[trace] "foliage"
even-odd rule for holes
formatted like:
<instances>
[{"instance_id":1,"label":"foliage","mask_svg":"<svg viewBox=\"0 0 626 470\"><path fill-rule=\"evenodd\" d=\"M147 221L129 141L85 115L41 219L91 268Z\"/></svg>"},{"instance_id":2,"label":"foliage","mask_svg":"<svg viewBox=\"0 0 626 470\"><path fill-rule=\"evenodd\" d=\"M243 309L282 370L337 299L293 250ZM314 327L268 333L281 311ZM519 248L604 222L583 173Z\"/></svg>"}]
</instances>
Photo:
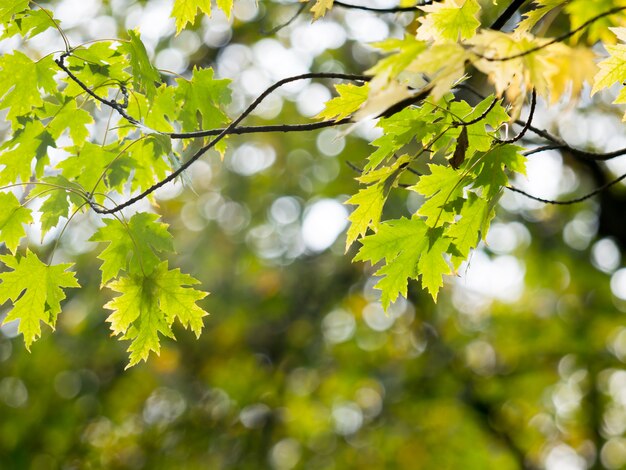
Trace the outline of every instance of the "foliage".
<instances>
[{"instance_id":1,"label":"foliage","mask_svg":"<svg viewBox=\"0 0 626 470\"><path fill-rule=\"evenodd\" d=\"M591 16L573 1L562 11L562 2L538 1L511 32L500 32L501 26L488 27L480 16L497 6L470 0L447 0L415 9L417 20L403 39L387 39L377 46L388 55L368 70L371 75L347 78L362 84L337 84L338 97L331 100L317 118L335 122L377 115L384 134L372 143L376 147L357 180L364 186L346 202L356 207L351 216L346 247L359 240L363 246L355 258L382 264L377 272L384 308L406 293L408 280L418 279L436 301L446 275L454 274L488 232L496 204L512 173L525 173L524 146L516 146L531 126L537 96L555 102L569 89L574 99L590 75L564 73L573 67L568 61L597 39L592 26L601 20L619 23L625 9L617 2ZM3 262L17 273L20 265L19 243L26 235L22 225L35 223L27 204L43 200L40 228L43 237L63 220L87 212L116 217L103 219L91 240L108 243L100 255L103 284L122 295L107 305L116 310L110 317L113 332L131 340L131 365L159 348L158 332L171 337L170 327L176 316L199 335L201 314L195 302L205 296L202 292L180 287L190 301L170 306L162 295L165 278L177 285L196 284L196 279L168 269L162 254L173 251L167 227L150 214L141 211L128 220L122 211L147 198L155 205L154 192L165 184L184 177L192 164L213 147L224 153L225 136L236 131L239 124L273 88L232 122L226 108L232 102L228 80L216 79L212 68L193 68L190 78L167 79L152 63L138 31L128 31L126 39L100 39L72 46L52 12L26 0L5 2L0 9L5 38L20 36L26 42L53 29L64 38L66 51L33 58L17 50L0 58L0 104L11 124L11 133L2 145L0 181L9 192L1 193L8 211L1 224L2 236L13 256L6 255ZM601 63L593 84L594 93L624 79L622 45L606 46L610 56ZM409 218L383 219L385 202L398 187L416 193L424 202ZM196 19L196 13L211 14L210 1L175 0L172 9L177 33ZM496 92L473 106L458 95L474 75L486 74ZM5 320L35 321L19 307L31 293L26 287L12 287L5 276L6 295L15 305ZM531 95L530 113L520 134L503 140L500 132L518 117L527 95ZM556 12L571 24L569 31L552 36L548 17ZM38 312L36 316L54 327L60 294L55 291L51 313ZM317 1L312 5L313 19L320 19L333 8L333 2ZM47 269L57 269L49 263L31 271L29 282L47 282ZM27 347L39 334L39 327L31 324L25 337ZM580 67L593 71L593 54L585 52ZM411 166L429 157L425 175L412 170ZM110 118L103 136L92 127L106 117ZM64 158L51 160L49 149L62 149ZM27 251L24 260L34 267L36 254ZM229 16L232 1L217 4ZM59 286L74 287L67 281L57 281ZM613 32L623 40L621 28ZM543 34L534 33L545 23Z\"/></svg>"},{"instance_id":2,"label":"foliage","mask_svg":"<svg viewBox=\"0 0 626 470\"><path fill-rule=\"evenodd\" d=\"M5 117L0 154L0 236L6 247L0 279L0 416L0 456L13 468L416 468L563 468L621 468L626 460L623 443L625 334L620 312L624 311L624 270L619 270L619 251L626 245L619 171L619 148L621 91L624 2L448 0L421 5L402 0L396 8L368 2L363 13L342 0L292 4L217 1L208 20L209 1L105 2L73 24L64 0L43 5L13 0L0 4L3 32L0 95ZM351 209L346 239L319 247L305 239L338 209L337 199ZM310 80L324 80L335 96L311 111L303 105L307 92L324 90ZM152 26L159 7L167 25L156 34ZM118 34L103 27L117 21ZM363 36L378 41L364 47Z\"/></svg>"}]
</instances>

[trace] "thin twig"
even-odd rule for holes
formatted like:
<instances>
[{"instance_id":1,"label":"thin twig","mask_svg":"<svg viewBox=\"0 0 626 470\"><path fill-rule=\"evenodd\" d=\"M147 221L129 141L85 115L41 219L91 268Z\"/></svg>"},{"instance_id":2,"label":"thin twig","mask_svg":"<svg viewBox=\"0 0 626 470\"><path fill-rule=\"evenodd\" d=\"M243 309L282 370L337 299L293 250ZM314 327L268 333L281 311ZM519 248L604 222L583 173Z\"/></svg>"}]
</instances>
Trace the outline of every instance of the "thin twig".
<instances>
[{"instance_id":1,"label":"thin twig","mask_svg":"<svg viewBox=\"0 0 626 470\"><path fill-rule=\"evenodd\" d=\"M494 30L501 30L510 19L520 7L524 4L526 0L513 0L509 5L497 19L493 23L490 28Z\"/></svg>"},{"instance_id":2,"label":"thin twig","mask_svg":"<svg viewBox=\"0 0 626 470\"><path fill-rule=\"evenodd\" d=\"M519 53L504 57L491 57L483 55L473 51L471 52L481 59L491 62L502 62L517 59L546 48L551 45L565 40L573 36L583 30L596 21L610 15L626 10L626 6L620 6L607 11L596 16L587 21L577 28L554 38L551 40L543 44Z\"/></svg>"},{"instance_id":3,"label":"thin twig","mask_svg":"<svg viewBox=\"0 0 626 470\"><path fill-rule=\"evenodd\" d=\"M165 178L156 183L141 193L110 209L102 209L94 204L91 206L94 211L101 214L113 214L141 200L161 187L175 179L226 136L257 107L258 107L263 100L278 88L289 83L300 80L318 78L330 78L357 81L367 81L370 77L339 73L308 73L300 75L288 77L275 83L258 96L236 119L210 142L201 148L177 169Z\"/></svg>"},{"instance_id":4,"label":"thin twig","mask_svg":"<svg viewBox=\"0 0 626 470\"><path fill-rule=\"evenodd\" d=\"M570 205L582 202L600 193L625 179L626 179L626 172L620 176L608 182L585 195L580 197L568 200L553 200L541 198L530 194L520 189L513 186L507 186L506 188L512 191L523 195L533 200L547 204L558 205Z\"/></svg>"},{"instance_id":5,"label":"thin twig","mask_svg":"<svg viewBox=\"0 0 626 470\"><path fill-rule=\"evenodd\" d=\"M510 139L503 140L497 139L498 142L505 144L509 144L514 143L522 139L523 137L532 125L532 121L533 119L536 106L536 92L533 88L531 95L531 104L528 117L521 131L514 137Z\"/></svg>"}]
</instances>

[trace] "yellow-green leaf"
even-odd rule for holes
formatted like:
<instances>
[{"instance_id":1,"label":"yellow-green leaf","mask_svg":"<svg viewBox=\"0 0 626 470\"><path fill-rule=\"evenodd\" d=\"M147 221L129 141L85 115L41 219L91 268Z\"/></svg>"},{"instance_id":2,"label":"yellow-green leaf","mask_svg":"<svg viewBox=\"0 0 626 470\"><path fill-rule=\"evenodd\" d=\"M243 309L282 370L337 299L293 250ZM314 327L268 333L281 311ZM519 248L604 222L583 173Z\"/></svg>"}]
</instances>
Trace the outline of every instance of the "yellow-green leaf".
<instances>
[{"instance_id":1,"label":"yellow-green leaf","mask_svg":"<svg viewBox=\"0 0 626 470\"><path fill-rule=\"evenodd\" d=\"M198 10L207 15L211 16L211 0L175 0L172 11L171 16L175 18L177 34L183 29L185 28L188 23L194 23Z\"/></svg>"},{"instance_id":2,"label":"yellow-green leaf","mask_svg":"<svg viewBox=\"0 0 626 470\"><path fill-rule=\"evenodd\" d=\"M480 6L476 0L445 0L441 3L419 7L429 14L419 18L421 24L417 31L416 39L425 40L434 40L435 42L467 40L472 38L475 34L480 24L476 16L480 10Z\"/></svg>"},{"instance_id":3,"label":"yellow-green leaf","mask_svg":"<svg viewBox=\"0 0 626 470\"><path fill-rule=\"evenodd\" d=\"M0 305L11 299L13 306L2 323L18 320L18 332L23 334L26 348L30 349L31 344L41 335L41 321L54 328L57 317L61 310L60 302L66 297L62 287L80 287L75 278L74 273L65 271L73 264L63 264L50 266L42 263L36 255L27 250L25 257L14 257L10 255L1 256L0 261L13 270L0 274Z\"/></svg>"},{"instance_id":4,"label":"yellow-green leaf","mask_svg":"<svg viewBox=\"0 0 626 470\"><path fill-rule=\"evenodd\" d=\"M187 286L198 284L197 280L177 269L169 270L167 262L163 262L149 275L139 274L121 277L107 286L121 295L106 303L105 308L113 311L107 320L110 324L114 335L122 335L122 339L132 340L129 347L130 357L129 367L147 359L151 351L158 354L160 350L160 334L174 338L171 326L176 319L185 327L189 328L199 337L203 326L202 318L208 314L195 303L208 294Z\"/></svg>"}]
</instances>

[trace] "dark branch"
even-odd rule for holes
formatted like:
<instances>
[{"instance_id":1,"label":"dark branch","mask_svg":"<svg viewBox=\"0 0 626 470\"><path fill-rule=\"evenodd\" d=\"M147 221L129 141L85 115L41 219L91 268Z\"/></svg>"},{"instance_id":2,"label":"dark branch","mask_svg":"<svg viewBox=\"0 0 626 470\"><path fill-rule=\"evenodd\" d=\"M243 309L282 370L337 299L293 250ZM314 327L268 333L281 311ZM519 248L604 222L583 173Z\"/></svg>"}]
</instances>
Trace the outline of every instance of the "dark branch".
<instances>
[{"instance_id":1,"label":"dark branch","mask_svg":"<svg viewBox=\"0 0 626 470\"><path fill-rule=\"evenodd\" d=\"M259 106L261 102L278 88L284 85L295 81L316 78L329 78L356 81L367 81L371 78L363 76L339 73L308 73L300 75L286 78L275 83L269 87L252 102L229 126L224 129L210 142L201 148L177 169L165 178L159 181L141 193L110 209L101 209L97 204L91 204L92 209L96 212L102 214L113 214L143 199L161 187L175 179L231 132L255 109Z\"/></svg>"},{"instance_id":2,"label":"dark branch","mask_svg":"<svg viewBox=\"0 0 626 470\"><path fill-rule=\"evenodd\" d=\"M128 93L126 87L120 84L120 90L124 98L124 103L119 103L114 100L108 100L99 96L94 92L84 83L73 74L65 64L65 58L69 56L70 52L64 52L59 58L55 60L55 63L77 84L89 95L103 104L113 109L129 122L135 125L140 125L139 121L127 114L125 110L128 104Z\"/></svg>"},{"instance_id":3,"label":"dark branch","mask_svg":"<svg viewBox=\"0 0 626 470\"><path fill-rule=\"evenodd\" d=\"M514 143L522 139L523 137L532 125L532 121L533 119L536 106L536 92L533 88L531 95L531 104L528 118L519 134L514 137L510 139L504 140L498 140L499 143L508 144Z\"/></svg>"},{"instance_id":4,"label":"dark branch","mask_svg":"<svg viewBox=\"0 0 626 470\"><path fill-rule=\"evenodd\" d=\"M596 21L603 18L617 13L626 10L626 6L620 6L622 7L617 7L595 16L578 27L539 46L534 47L522 52L504 57L489 57L472 51L473 54L482 59L492 62L502 62L517 59L546 48L551 45L565 40L573 36L583 30Z\"/></svg>"},{"instance_id":5,"label":"dark branch","mask_svg":"<svg viewBox=\"0 0 626 470\"><path fill-rule=\"evenodd\" d=\"M533 200L547 204L558 205L570 205L582 202L600 193L625 179L626 179L626 172L620 176L595 189L591 192L583 196L574 199L557 201L559 200L554 200L546 199L534 196L520 189L513 186L507 186L506 188L512 191L523 195Z\"/></svg>"},{"instance_id":6,"label":"dark branch","mask_svg":"<svg viewBox=\"0 0 626 470\"><path fill-rule=\"evenodd\" d=\"M339 0L335 0L332 6L337 6L348 9L355 9L372 12L379 13L392 13L409 12L413 12L418 11L420 6L428 5L434 3L434 0L421 2L416 5L408 7L398 7L382 8L372 7L361 5L357 5L343 2Z\"/></svg>"},{"instance_id":7,"label":"dark branch","mask_svg":"<svg viewBox=\"0 0 626 470\"><path fill-rule=\"evenodd\" d=\"M301 3L298 8L294 15L289 19L283 23L278 25L273 28L269 30L262 30L260 34L268 35L272 35L293 23L303 12L307 5L306 3Z\"/></svg>"},{"instance_id":8,"label":"dark branch","mask_svg":"<svg viewBox=\"0 0 626 470\"><path fill-rule=\"evenodd\" d=\"M526 0L513 0L509 5L497 19L493 23L490 28L494 30L501 30L504 26L520 7L524 4Z\"/></svg>"},{"instance_id":9,"label":"dark branch","mask_svg":"<svg viewBox=\"0 0 626 470\"><path fill-rule=\"evenodd\" d=\"M291 132L310 131L324 128L337 126L353 122L349 117L338 121L332 120L328 120L319 122L288 125L289 124L281 125L247 126L240 126L233 129L226 134L230 135L239 135L256 133L279 132ZM215 136L225 131L224 128L186 133L176 133L166 134L172 139L186 139L191 138Z\"/></svg>"}]
</instances>

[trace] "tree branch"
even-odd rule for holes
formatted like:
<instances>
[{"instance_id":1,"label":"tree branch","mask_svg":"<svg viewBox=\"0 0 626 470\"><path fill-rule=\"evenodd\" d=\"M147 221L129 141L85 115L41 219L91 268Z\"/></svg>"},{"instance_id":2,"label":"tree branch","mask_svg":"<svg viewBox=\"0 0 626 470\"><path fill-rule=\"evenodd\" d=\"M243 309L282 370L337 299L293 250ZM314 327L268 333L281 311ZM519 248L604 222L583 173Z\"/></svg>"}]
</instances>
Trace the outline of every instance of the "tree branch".
<instances>
[{"instance_id":1,"label":"tree branch","mask_svg":"<svg viewBox=\"0 0 626 470\"><path fill-rule=\"evenodd\" d=\"M554 205L570 205L582 202L600 193L625 179L626 179L626 172L618 177L597 188L591 192L583 196L577 198L566 200L554 200L546 199L534 196L520 189L513 186L507 186L506 188L512 191L523 195L533 200L544 203Z\"/></svg>"},{"instance_id":2,"label":"tree branch","mask_svg":"<svg viewBox=\"0 0 626 470\"><path fill-rule=\"evenodd\" d=\"M295 81L316 78L328 78L358 81L367 81L371 78L363 76L339 73L308 73L300 75L288 77L277 82L270 86L249 105L229 126L224 129L210 142L201 148L191 157L178 168L165 178L159 181L138 195L129 199L124 202L109 209L103 209L97 204L92 201L89 203L94 211L101 214L113 214L136 203L166 184L172 181L180 175L209 150L230 133L268 96L281 86Z\"/></svg>"},{"instance_id":3,"label":"tree branch","mask_svg":"<svg viewBox=\"0 0 626 470\"><path fill-rule=\"evenodd\" d=\"M494 30L501 30L504 26L520 7L524 4L526 0L513 0L509 5L504 11L494 22L490 28Z\"/></svg>"},{"instance_id":4,"label":"tree branch","mask_svg":"<svg viewBox=\"0 0 626 470\"><path fill-rule=\"evenodd\" d=\"M517 59L546 48L551 45L565 40L573 36L583 30L596 21L603 18L617 13L626 10L626 6L622 6L620 7L616 7L598 15L590 19L577 28L555 38L539 46L534 47L522 52L504 57L490 57L471 51L475 55L481 59L491 62L502 62Z\"/></svg>"}]
</instances>

